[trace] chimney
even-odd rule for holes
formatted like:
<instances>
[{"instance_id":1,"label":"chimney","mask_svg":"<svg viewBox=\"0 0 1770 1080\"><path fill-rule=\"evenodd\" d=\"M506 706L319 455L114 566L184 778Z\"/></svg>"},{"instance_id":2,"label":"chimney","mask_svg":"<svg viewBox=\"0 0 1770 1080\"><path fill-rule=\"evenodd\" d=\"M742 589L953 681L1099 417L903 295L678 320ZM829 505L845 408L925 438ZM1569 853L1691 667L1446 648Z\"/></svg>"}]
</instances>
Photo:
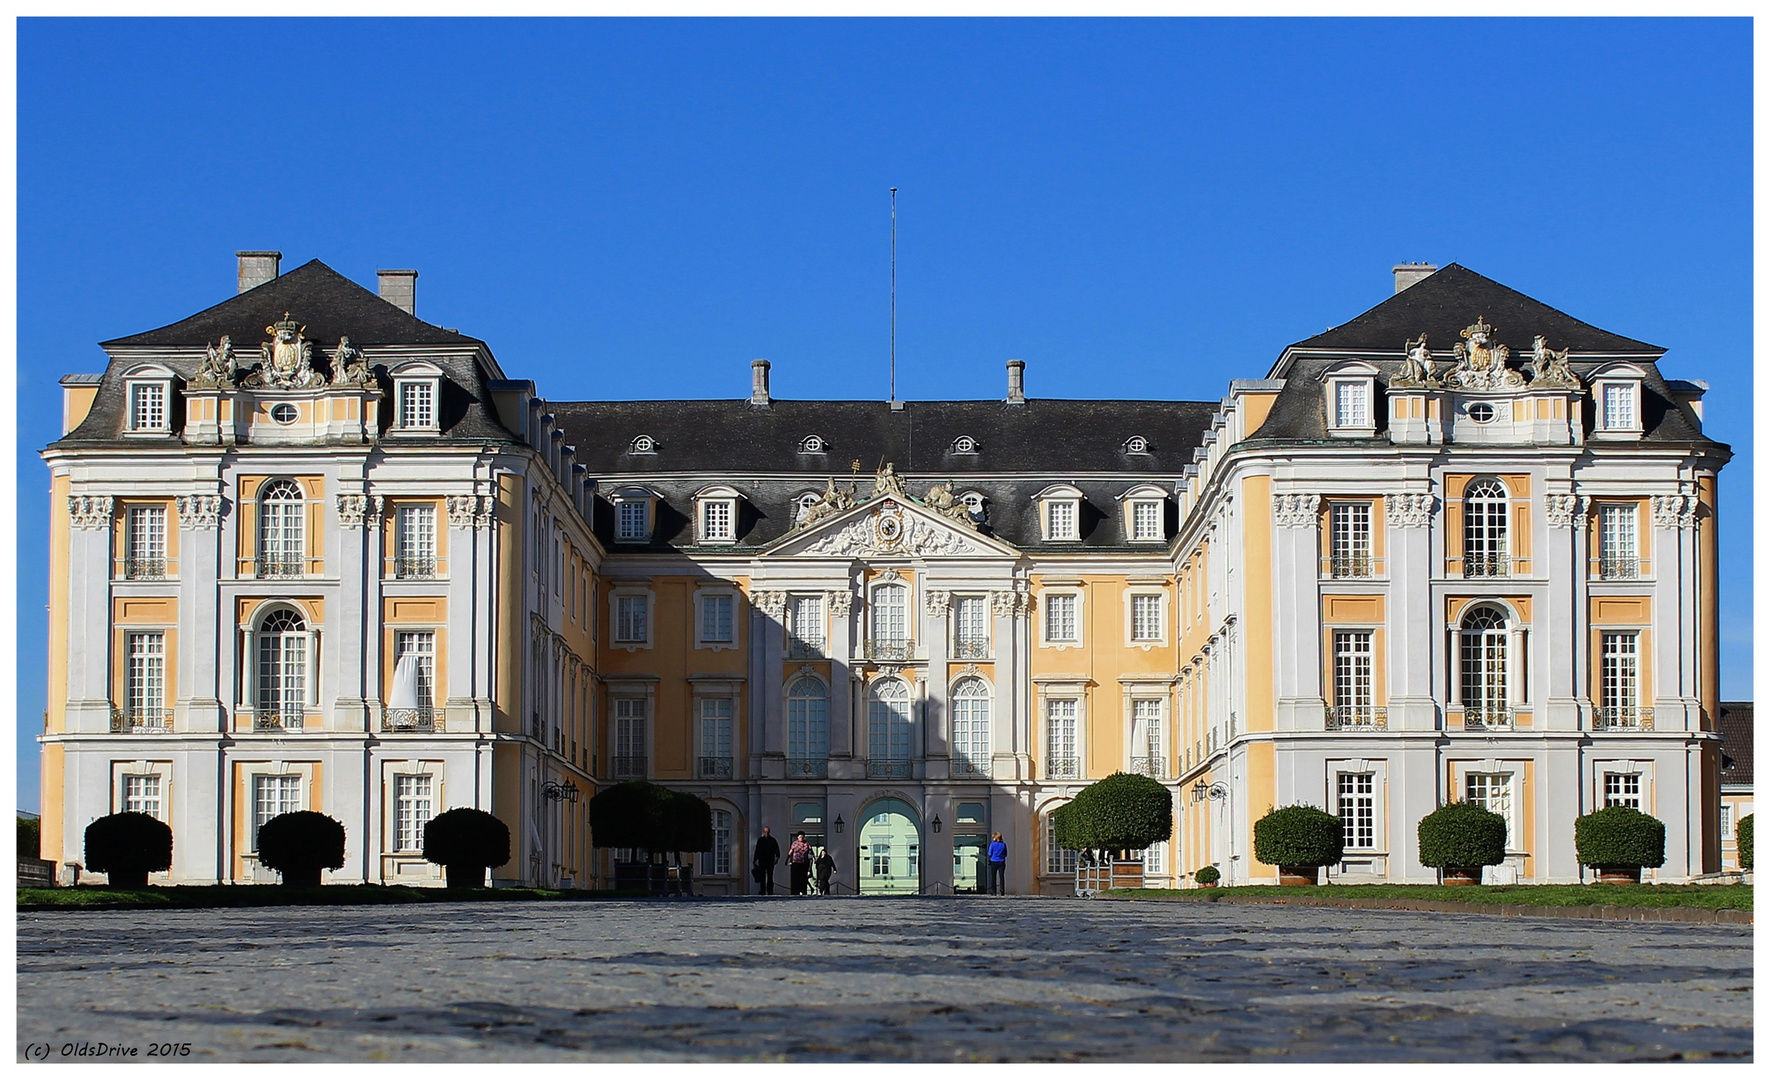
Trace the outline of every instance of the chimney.
<instances>
[{"instance_id":1,"label":"chimney","mask_svg":"<svg viewBox=\"0 0 1770 1080\"><path fill-rule=\"evenodd\" d=\"M238 263L238 292L242 293L278 277L281 253L274 251L236 251Z\"/></svg>"},{"instance_id":2,"label":"chimney","mask_svg":"<svg viewBox=\"0 0 1770 1080\"><path fill-rule=\"evenodd\" d=\"M378 270L378 293L380 297L409 314L415 314L415 281L418 275L417 270Z\"/></svg>"},{"instance_id":3,"label":"chimney","mask_svg":"<svg viewBox=\"0 0 1770 1080\"><path fill-rule=\"evenodd\" d=\"M767 407L770 403L769 373L771 365L768 360L759 358L752 361L752 393L750 399L750 404Z\"/></svg>"},{"instance_id":4,"label":"chimney","mask_svg":"<svg viewBox=\"0 0 1770 1080\"><path fill-rule=\"evenodd\" d=\"M1008 392L1006 400L1008 404L1025 405L1024 378L1025 361L1018 359L1011 359L1007 361L1008 379Z\"/></svg>"},{"instance_id":5,"label":"chimney","mask_svg":"<svg viewBox=\"0 0 1770 1080\"><path fill-rule=\"evenodd\" d=\"M1392 271L1394 278L1394 292L1398 294L1439 270L1437 266L1429 263L1407 263L1395 265Z\"/></svg>"}]
</instances>

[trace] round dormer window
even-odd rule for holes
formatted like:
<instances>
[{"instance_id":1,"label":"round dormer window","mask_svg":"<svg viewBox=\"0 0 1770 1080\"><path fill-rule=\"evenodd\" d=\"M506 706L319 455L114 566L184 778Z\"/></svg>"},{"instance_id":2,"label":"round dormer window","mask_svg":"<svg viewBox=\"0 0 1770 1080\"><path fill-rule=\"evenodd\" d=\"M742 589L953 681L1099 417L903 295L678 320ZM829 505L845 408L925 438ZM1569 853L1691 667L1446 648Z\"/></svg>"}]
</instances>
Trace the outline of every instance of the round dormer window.
<instances>
[{"instance_id":1,"label":"round dormer window","mask_svg":"<svg viewBox=\"0 0 1770 1080\"><path fill-rule=\"evenodd\" d=\"M631 441L630 453L641 454L655 453L655 441L651 435L638 435Z\"/></svg>"},{"instance_id":2,"label":"round dormer window","mask_svg":"<svg viewBox=\"0 0 1770 1080\"><path fill-rule=\"evenodd\" d=\"M1149 450L1149 443L1146 437L1139 435L1134 435L1125 442L1125 452L1131 454L1147 454Z\"/></svg>"},{"instance_id":3,"label":"round dormer window","mask_svg":"<svg viewBox=\"0 0 1770 1080\"><path fill-rule=\"evenodd\" d=\"M977 440L969 435L962 435L955 439L952 445L952 452L959 454L976 454L978 446Z\"/></svg>"},{"instance_id":4,"label":"round dormer window","mask_svg":"<svg viewBox=\"0 0 1770 1080\"><path fill-rule=\"evenodd\" d=\"M1491 422L1495 419L1497 414L1493 405L1486 402L1475 402L1468 407L1468 417L1477 424L1486 424Z\"/></svg>"},{"instance_id":5,"label":"round dormer window","mask_svg":"<svg viewBox=\"0 0 1770 1080\"><path fill-rule=\"evenodd\" d=\"M826 453L827 445L824 439L819 435L813 434L805 437L801 442L799 452L807 454L817 454Z\"/></svg>"},{"instance_id":6,"label":"round dormer window","mask_svg":"<svg viewBox=\"0 0 1770 1080\"><path fill-rule=\"evenodd\" d=\"M284 402L273 405L270 411L271 418L277 423L283 425L293 424L298 418L298 409L291 403Z\"/></svg>"}]
</instances>

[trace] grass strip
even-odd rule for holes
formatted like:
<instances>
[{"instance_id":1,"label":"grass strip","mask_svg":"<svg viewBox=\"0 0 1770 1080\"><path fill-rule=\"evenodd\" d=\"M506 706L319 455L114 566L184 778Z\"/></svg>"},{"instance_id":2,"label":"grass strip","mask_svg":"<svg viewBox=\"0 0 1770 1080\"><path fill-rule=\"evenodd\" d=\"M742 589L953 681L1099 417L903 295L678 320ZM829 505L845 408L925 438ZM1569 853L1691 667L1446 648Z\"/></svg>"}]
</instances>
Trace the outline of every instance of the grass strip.
<instances>
[{"instance_id":1,"label":"grass strip","mask_svg":"<svg viewBox=\"0 0 1770 1080\"><path fill-rule=\"evenodd\" d=\"M17 897L19 910L104 910L128 908L188 909L284 906L383 905L464 902L582 901L646 896L646 893L605 890L552 890L528 888L457 889L378 885L331 885L312 888L292 888L279 885L212 885L155 887L139 889L86 886L55 888L19 888Z\"/></svg>"},{"instance_id":2,"label":"grass strip","mask_svg":"<svg viewBox=\"0 0 1770 1080\"><path fill-rule=\"evenodd\" d=\"M1317 886L1247 886L1187 889L1114 889L1111 895L1129 898L1167 899L1200 902L1231 902L1244 898L1326 897L1350 899L1392 900L1400 899L1494 905L1573 906L1607 905L1621 907L1753 910L1753 888L1746 885L1516 885L1466 886L1373 884Z\"/></svg>"}]
</instances>

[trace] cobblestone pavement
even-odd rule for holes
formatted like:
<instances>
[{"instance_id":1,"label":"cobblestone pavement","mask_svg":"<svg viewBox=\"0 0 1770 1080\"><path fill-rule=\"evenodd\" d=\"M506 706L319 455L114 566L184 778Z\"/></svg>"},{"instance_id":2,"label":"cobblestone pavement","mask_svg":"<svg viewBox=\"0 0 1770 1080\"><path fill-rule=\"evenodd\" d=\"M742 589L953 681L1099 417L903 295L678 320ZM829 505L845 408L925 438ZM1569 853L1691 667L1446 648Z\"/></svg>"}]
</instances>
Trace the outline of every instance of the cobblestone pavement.
<instances>
[{"instance_id":1,"label":"cobblestone pavement","mask_svg":"<svg viewBox=\"0 0 1770 1080\"><path fill-rule=\"evenodd\" d=\"M1751 1060L1752 928L1173 903L1114 903L1042 898L777 899L53 913L19 914L19 1058L61 1060L64 1045L190 1043L192 1061L682 1060L1211 1061Z\"/></svg>"}]
</instances>

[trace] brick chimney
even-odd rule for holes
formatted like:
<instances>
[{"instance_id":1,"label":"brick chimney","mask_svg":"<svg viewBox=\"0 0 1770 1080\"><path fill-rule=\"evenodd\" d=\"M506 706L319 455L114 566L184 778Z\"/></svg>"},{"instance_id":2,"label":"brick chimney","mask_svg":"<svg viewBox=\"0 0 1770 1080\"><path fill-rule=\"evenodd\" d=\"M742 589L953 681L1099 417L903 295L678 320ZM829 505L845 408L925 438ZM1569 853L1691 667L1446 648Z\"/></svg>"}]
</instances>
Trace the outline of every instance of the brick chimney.
<instances>
[{"instance_id":1,"label":"brick chimney","mask_svg":"<svg viewBox=\"0 0 1770 1080\"><path fill-rule=\"evenodd\" d=\"M1007 403L1021 405L1025 404L1024 383L1024 377L1025 361L1018 359L1011 359L1007 361L1008 381Z\"/></svg>"},{"instance_id":2,"label":"brick chimney","mask_svg":"<svg viewBox=\"0 0 1770 1080\"><path fill-rule=\"evenodd\" d=\"M415 314L415 281L418 275L416 270L403 269L399 270L378 270L378 293L381 298L393 304L409 314Z\"/></svg>"},{"instance_id":3,"label":"brick chimney","mask_svg":"<svg viewBox=\"0 0 1770 1080\"><path fill-rule=\"evenodd\" d=\"M237 291L242 293L274 279L279 275L281 253L274 251L237 251L238 268Z\"/></svg>"},{"instance_id":4,"label":"brick chimney","mask_svg":"<svg viewBox=\"0 0 1770 1080\"><path fill-rule=\"evenodd\" d=\"M771 365L768 360L759 358L752 361L752 392L750 400L751 405L766 406L770 404L770 387L769 374Z\"/></svg>"},{"instance_id":5,"label":"brick chimney","mask_svg":"<svg viewBox=\"0 0 1770 1080\"><path fill-rule=\"evenodd\" d=\"M1394 292L1398 294L1437 271L1438 266L1422 262L1420 263L1407 263L1395 265L1392 271L1394 278Z\"/></svg>"}]
</instances>

